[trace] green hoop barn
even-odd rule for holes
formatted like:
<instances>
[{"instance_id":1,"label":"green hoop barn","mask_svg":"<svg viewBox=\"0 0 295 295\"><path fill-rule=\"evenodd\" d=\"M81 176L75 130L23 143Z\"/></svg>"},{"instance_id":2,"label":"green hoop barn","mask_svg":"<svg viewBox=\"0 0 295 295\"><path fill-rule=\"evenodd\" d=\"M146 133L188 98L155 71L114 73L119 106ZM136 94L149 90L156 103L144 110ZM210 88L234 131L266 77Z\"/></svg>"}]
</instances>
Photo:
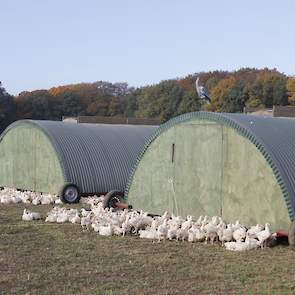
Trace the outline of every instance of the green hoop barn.
<instances>
[{"instance_id":1,"label":"green hoop barn","mask_svg":"<svg viewBox=\"0 0 295 295\"><path fill-rule=\"evenodd\" d=\"M277 229L282 228L286 229L295 218L295 119L258 117L239 114L224 114L201 112L195 112L182 115L171 120L161 126L149 140L140 154L129 178L125 195L132 206L157 214L161 214L166 210L182 216L189 214L196 216L201 215L219 215L231 223L237 219L246 224L252 224L269 222Z\"/></svg>"},{"instance_id":2,"label":"green hoop barn","mask_svg":"<svg viewBox=\"0 0 295 295\"><path fill-rule=\"evenodd\" d=\"M128 176L144 144L157 127L153 126L101 124L77 124L55 121L21 120L10 125L0 136L0 186L47 193L57 194L65 184L71 183L78 187L81 194L105 193L115 189L123 192L126 186Z\"/></svg>"}]
</instances>

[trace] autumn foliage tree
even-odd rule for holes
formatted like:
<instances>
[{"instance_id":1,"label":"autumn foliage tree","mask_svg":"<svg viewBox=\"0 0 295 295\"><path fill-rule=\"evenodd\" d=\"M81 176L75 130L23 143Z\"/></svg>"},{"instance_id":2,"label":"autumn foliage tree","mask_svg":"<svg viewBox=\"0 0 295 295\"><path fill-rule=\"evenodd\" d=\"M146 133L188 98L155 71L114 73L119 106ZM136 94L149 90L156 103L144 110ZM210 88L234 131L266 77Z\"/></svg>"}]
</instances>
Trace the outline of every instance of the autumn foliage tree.
<instances>
[{"instance_id":1,"label":"autumn foliage tree","mask_svg":"<svg viewBox=\"0 0 295 295\"><path fill-rule=\"evenodd\" d=\"M113 83L102 81L91 83L83 83L54 87L48 90L25 91L14 97L6 93L5 89L0 85L0 119L1 126L5 126L15 119L41 119L60 120L64 116L77 116L81 115L96 116L120 116L156 118L165 121L180 114L201 110L220 112L243 112L244 106L269 108L275 105L284 105L288 104L295 105L295 78L288 77L274 69L263 69L243 68L233 72L223 71L202 72L189 75L181 78L162 81L157 84L136 88L129 87L127 83ZM197 77L201 78L199 83L208 89L212 98L211 104L203 104L196 92L195 83Z\"/></svg>"},{"instance_id":2,"label":"autumn foliage tree","mask_svg":"<svg viewBox=\"0 0 295 295\"><path fill-rule=\"evenodd\" d=\"M295 105L295 77L290 77L287 81L287 86L286 84L288 99L288 101L290 105Z\"/></svg>"},{"instance_id":3,"label":"autumn foliage tree","mask_svg":"<svg viewBox=\"0 0 295 295\"><path fill-rule=\"evenodd\" d=\"M8 125L14 120L15 108L15 104L13 96L9 95L6 91L2 85L1 80L0 83L0 132L2 132L5 128Z\"/></svg>"}]
</instances>

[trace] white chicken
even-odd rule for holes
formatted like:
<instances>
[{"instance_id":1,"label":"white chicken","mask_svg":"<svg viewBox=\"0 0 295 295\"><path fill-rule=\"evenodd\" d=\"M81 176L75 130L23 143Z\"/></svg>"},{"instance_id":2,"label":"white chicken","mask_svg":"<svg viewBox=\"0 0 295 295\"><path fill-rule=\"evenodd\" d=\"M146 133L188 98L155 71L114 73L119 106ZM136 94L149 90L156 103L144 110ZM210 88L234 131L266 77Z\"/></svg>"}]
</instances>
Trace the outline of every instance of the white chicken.
<instances>
[{"instance_id":1,"label":"white chicken","mask_svg":"<svg viewBox=\"0 0 295 295\"><path fill-rule=\"evenodd\" d=\"M200 226L202 225L202 222L204 217L201 215L196 222L197 225Z\"/></svg>"},{"instance_id":2,"label":"white chicken","mask_svg":"<svg viewBox=\"0 0 295 295\"><path fill-rule=\"evenodd\" d=\"M177 230L176 235L176 239L179 241L184 241L188 239L189 234L187 229L180 228L178 229Z\"/></svg>"},{"instance_id":3,"label":"white chicken","mask_svg":"<svg viewBox=\"0 0 295 295\"><path fill-rule=\"evenodd\" d=\"M127 216L125 221L122 224L122 232L123 238L127 233L128 235L131 231L132 227L129 222L129 216Z\"/></svg>"},{"instance_id":4,"label":"white chicken","mask_svg":"<svg viewBox=\"0 0 295 295\"><path fill-rule=\"evenodd\" d=\"M181 226L182 229L186 231L192 226L192 216L189 215L189 217L188 215L186 221L183 222Z\"/></svg>"},{"instance_id":5,"label":"white chicken","mask_svg":"<svg viewBox=\"0 0 295 295\"><path fill-rule=\"evenodd\" d=\"M37 205L41 204L41 196L38 196L32 200L32 204L35 205Z\"/></svg>"},{"instance_id":6,"label":"white chicken","mask_svg":"<svg viewBox=\"0 0 295 295\"><path fill-rule=\"evenodd\" d=\"M24 221L32 221L33 219L33 215L26 209L24 209L22 217L23 222Z\"/></svg>"},{"instance_id":7,"label":"white chicken","mask_svg":"<svg viewBox=\"0 0 295 295\"><path fill-rule=\"evenodd\" d=\"M111 236L113 233L113 228L111 224L109 224L105 226L103 225L99 226L99 235L106 236Z\"/></svg>"},{"instance_id":8,"label":"white chicken","mask_svg":"<svg viewBox=\"0 0 295 295\"><path fill-rule=\"evenodd\" d=\"M49 213L45 220L45 222L49 222L54 223L57 221L57 214L55 213L51 213L50 215Z\"/></svg>"},{"instance_id":9,"label":"white chicken","mask_svg":"<svg viewBox=\"0 0 295 295\"><path fill-rule=\"evenodd\" d=\"M70 217L69 219L69 223L70 222L74 224L75 223L79 224L81 221L81 217L80 219L79 213L74 214L76 215Z\"/></svg>"},{"instance_id":10,"label":"white chicken","mask_svg":"<svg viewBox=\"0 0 295 295\"><path fill-rule=\"evenodd\" d=\"M166 239L168 230L167 219L165 219L162 224L160 224L157 231L158 241L163 240L161 239Z\"/></svg>"},{"instance_id":11,"label":"white chicken","mask_svg":"<svg viewBox=\"0 0 295 295\"><path fill-rule=\"evenodd\" d=\"M169 227L175 227L179 228L182 224L185 221L179 216L174 216L173 213L171 219L169 219L167 223L168 223Z\"/></svg>"},{"instance_id":12,"label":"white chicken","mask_svg":"<svg viewBox=\"0 0 295 295\"><path fill-rule=\"evenodd\" d=\"M262 249L263 247L264 249L264 244L267 239L270 238L272 233L271 234L270 225L271 224L267 223L265 225L265 229L262 231L257 233L256 235L260 243Z\"/></svg>"},{"instance_id":13,"label":"white chicken","mask_svg":"<svg viewBox=\"0 0 295 295\"><path fill-rule=\"evenodd\" d=\"M215 225L210 222L209 223L201 227L204 229L205 233L205 243L207 244L209 240L212 245L218 238L218 233L217 235L218 229L217 225Z\"/></svg>"},{"instance_id":14,"label":"white chicken","mask_svg":"<svg viewBox=\"0 0 295 295\"><path fill-rule=\"evenodd\" d=\"M250 227L251 228L247 231L247 235L253 238L256 238L258 233L262 231L263 229L264 231L264 226L260 224L257 224L257 225Z\"/></svg>"},{"instance_id":15,"label":"white chicken","mask_svg":"<svg viewBox=\"0 0 295 295\"><path fill-rule=\"evenodd\" d=\"M49 195L42 195L41 198L41 204L44 205L48 205L54 202L52 197Z\"/></svg>"},{"instance_id":16,"label":"white chicken","mask_svg":"<svg viewBox=\"0 0 295 295\"><path fill-rule=\"evenodd\" d=\"M68 221L69 219L69 217L66 211L59 213L56 220L57 223L64 223Z\"/></svg>"},{"instance_id":17,"label":"white chicken","mask_svg":"<svg viewBox=\"0 0 295 295\"><path fill-rule=\"evenodd\" d=\"M100 227L99 223L97 223L93 222L91 225L91 226L95 232L99 232L99 227Z\"/></svg>"},{"instance_id":18,"label":"white chicken","mask_svg":"<svg viewBox=\"0 0 295 295\"><path fill-rule=\"evenodd\" d=\"M60 198L56 198L58 199L55 199L54 203L57 204L62 204L62 200Z\"/></svg>"},{"instance_id":19,"label":"white chicken","mask_svg":"<svg viewBox=\"0 0 295 295\"><path fill-rule=\"evenodd\" d=\"M229 224L227 228L222 228L218 230L218 233L219 239L222 243L223 246L225 242L229 242L232 241L233 237L233 229L231 224Z\"/></svg>"},{"instance_id":20,"label":"white chicken","mask_svg":"<svg viewBox=\"0 0 295 295\"><path fill-rule=\"evenodd\" d=\"M167 239L171 240L176 238L177 236L177 232L179 228L176 224L176 227L175 225L173 226L169 226L167 233Z\"/></svg>"},{"instance_id":21,"label":"white chicken","mask_svg":"<svg viewBox=\"0 0 295 295\"><path fill-rule=\"evenodd\" d=\"M204 242L206 238L206 236L205 232L202 227L196 231L195 236L195 241L198 242Z\"/></svg>"},{"instance_id":22,"label":"white chicken","mask_svg":"<svg viewBox=\"0 0 295 295\"><path fill-rule=\"evenodd\" d=\"M246 238L245 242L237 241L239 242L228 242L224 243L224 245L227 250L236 251L246 251L259 248L260 242L255 239L251 238L248 236L246 236Z\"/></svg>"},{"instance_id":23,"label":"white chicken","mask_svg":"<svg viewBox=\"0 0 295 295\"><path fill-rule=\"evenodd\" d=\"M139 230L139 236L140 238L153 239L153 240L158 238L158 234L156 229L150 228L149 229L143 230Z\"/></svg>"},{"instance_id":24,"label":"white chicken","mask_svg":"<svg viewBox=\"0 0 295 295\"><path fill-rule=\"evenodd\" d=\"M26 209L24 209L23 213L22 220L27 221L37 220L41 219L41 217L40 213L36 212L32 212Z\"/></svg>"},{"instance_id":25,"label":"white chicken","mask_svg":"<svg viewBox=\"0 0 295 295\"><path fill-rule=\"evenodd\" d=\"M236 228L233 232L233 237L235 241L239 242L243 241L246 237L246 228L242 226L237 227L237 226L234 227Z\"/></svg>"}]
</instances>

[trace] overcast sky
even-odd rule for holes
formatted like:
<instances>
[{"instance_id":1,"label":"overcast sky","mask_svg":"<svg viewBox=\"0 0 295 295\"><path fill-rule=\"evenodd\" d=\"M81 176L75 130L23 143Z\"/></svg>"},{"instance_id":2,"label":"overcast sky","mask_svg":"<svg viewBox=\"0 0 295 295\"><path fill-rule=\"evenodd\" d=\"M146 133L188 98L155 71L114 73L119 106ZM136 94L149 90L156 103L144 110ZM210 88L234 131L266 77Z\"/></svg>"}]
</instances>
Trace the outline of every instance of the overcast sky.
<instances>
[{"instance_id":1,"label":"overcast sky","mask_svg":"<svg viewBox=\"0 0 295 295\"><path fill-rule=\"evenodd\" d=\"M290 75L295 75L295 15L295 0L249 0L245 1L233 0L147 0L0 0L0 80L9 93L16 94L25 90L42 89L72 83L102 80L113 82L128 82L132 87L155 83L165 79L174 78L201 71L216 70L233 70L242 67L266 67L275 68Z\"/></svg>"}]
</instances>

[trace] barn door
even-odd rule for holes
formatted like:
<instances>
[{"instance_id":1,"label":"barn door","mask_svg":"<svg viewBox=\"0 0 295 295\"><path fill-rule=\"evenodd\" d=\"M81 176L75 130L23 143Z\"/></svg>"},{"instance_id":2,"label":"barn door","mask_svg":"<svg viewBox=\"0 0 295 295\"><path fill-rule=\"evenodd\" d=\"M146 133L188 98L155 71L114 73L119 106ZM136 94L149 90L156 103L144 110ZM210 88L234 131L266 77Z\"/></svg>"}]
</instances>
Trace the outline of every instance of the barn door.
<instances>
[{"instance_id":1,"label":"barn door","mask_svg":"<svg viewBox=\"0 0 295 295\"><path fill-rule=\"evenodd\" d=\"M210 122L206 124L202 123L194 124L181 124L175 127L175 142L172 148L174 166L173 179L175 198L175 211L181 215L191 214L195 216L202 215L222 215L222 165L223 145L222 126L215 123Z\"/></svg>"}]
</instances>

